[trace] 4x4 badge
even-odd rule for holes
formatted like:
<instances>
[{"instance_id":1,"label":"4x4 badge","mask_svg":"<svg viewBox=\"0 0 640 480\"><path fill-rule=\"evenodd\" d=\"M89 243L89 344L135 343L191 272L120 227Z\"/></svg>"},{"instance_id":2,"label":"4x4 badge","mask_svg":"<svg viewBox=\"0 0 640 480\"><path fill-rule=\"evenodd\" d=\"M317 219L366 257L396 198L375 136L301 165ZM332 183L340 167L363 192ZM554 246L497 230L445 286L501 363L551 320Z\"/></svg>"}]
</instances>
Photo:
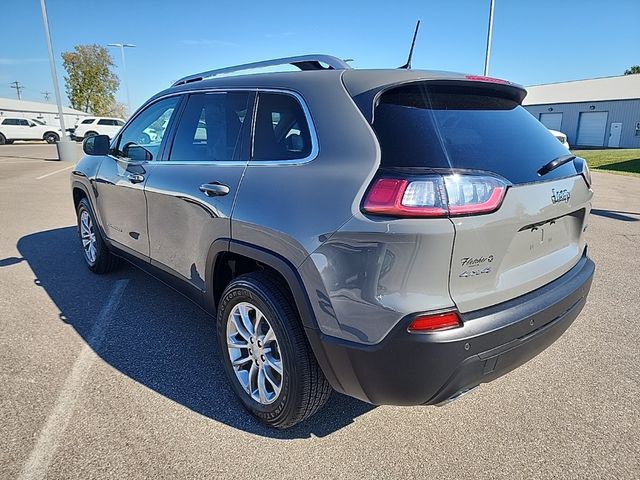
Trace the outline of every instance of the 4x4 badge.
<instances>
[{"instance_id":1,"label":"4x4 badge","mask_svg":"<svg viewBox=\"0 0 640 480\"><path fill-rule=\"evenodd\" d=\"M567 202L569 201L570 197L570 192L566 189L558 190L552 189L552 193L551 198L552 203Z\"/></svg>"}]
</instances>

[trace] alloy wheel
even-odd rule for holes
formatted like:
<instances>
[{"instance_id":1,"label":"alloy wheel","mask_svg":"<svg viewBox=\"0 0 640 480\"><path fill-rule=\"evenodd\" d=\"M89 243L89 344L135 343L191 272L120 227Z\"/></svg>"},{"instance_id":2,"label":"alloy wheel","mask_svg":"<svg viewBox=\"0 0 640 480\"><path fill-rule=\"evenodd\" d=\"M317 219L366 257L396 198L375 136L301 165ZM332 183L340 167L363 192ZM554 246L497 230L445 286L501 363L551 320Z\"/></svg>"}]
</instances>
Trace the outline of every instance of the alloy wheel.
<instances>
[{"instance_id":1,"label":"alloy wheel","mask_svg":"<svg viewBox=\"0 0 640 480\"><path fill-rule=\"evenodd\" d=\"M80 228L81 238L85 256L88 262L92 265L95 263L97 255L96 236L93 223L88 211L82 210L80 218Z\"/></svg>"},{"instance_id":2,"label":"alloy wheel","mask_svg":"<svg viewBox=\"0 0 640 480\"><path fill-rule=\"evenodd\" d=\"M278 397L283 387L283 365L281 353L277 338L273 329L268 320L256 306L248 302L241 302L234 306L227 319L227 341L228 353L234 373L246 393L250 395L252 399L263 405L272 404Z\"/></svg>"}]
</instances>

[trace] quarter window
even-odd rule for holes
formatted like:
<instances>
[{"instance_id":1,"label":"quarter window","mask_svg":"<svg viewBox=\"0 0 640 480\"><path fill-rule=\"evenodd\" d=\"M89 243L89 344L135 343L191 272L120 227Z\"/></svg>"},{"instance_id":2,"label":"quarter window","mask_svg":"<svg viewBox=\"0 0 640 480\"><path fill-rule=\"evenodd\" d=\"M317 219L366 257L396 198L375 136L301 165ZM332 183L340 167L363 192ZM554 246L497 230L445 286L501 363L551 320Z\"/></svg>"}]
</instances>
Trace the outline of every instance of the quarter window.
<instances>
[{"instance_id":1,"label":"quarter window","mask_svg":"<svg viewBox=\"0 0 640 480\"><path fill-rule=\"evenodd\" d=\"M81 124L90 124L94 122L94 119L86 119L81 122Z\"/></svg>"},{"instance_id":2,"label":"quarter window","mask_svg":"<svg viewBox=\"0 0 640 480\"><path fill-rule=\"evenodd\" d=\"M124 129L119 137L116 154L123 157L138 161L141 160L153 160L157 158L164 135L171 117L180 98L175 96L158 101L149 106L144 110Z\"/></svg>"},{"instance_id":3,"label":"quarter window","mask_svg":"<svg viewBox=\"0 0 640 480\"><path fill-rule=\"evenodd\" d=\"M254 160L281 160L300 159L308 157L311 152L311 136L305 115L299 102L294 96L286 94L265 92L259 93L252 158Z\"/></svg>"},{"instance_id":4,"label":"quarter window","mask_svg":"<svg viewBox=\"0 0 640 480\"><path fill-rule=\"evenodd\" d=\"M216 161L237 160L242 158L241 150L243 125L247 115L250 92L212 92L190 95L183 113L179 121L169 159L175 161Z\"/></svg>"}]
</instances>

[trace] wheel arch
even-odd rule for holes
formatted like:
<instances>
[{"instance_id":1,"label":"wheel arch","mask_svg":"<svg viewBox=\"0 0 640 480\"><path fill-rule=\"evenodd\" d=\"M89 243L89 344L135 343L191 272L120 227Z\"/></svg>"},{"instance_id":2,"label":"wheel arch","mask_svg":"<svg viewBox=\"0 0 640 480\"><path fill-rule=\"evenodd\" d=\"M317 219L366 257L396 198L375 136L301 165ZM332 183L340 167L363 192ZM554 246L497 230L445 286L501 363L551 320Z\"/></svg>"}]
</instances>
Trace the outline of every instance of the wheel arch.
<instances>
[{"instance_id":1,"label":"wheel arch","mask_svg":"<svg viewBox=\"0 0 640 480\"><path fill-rule=\"evenodd\" d=\"M258 246L235 240L227 239L218 239L212 243L207 257L206 270L206 282L205 307L209 312L215 313L222 292L226 286L234 277L223 270L227 259L231 258L236 259L240 258L249 260L279 275L287 286L300 316L301 323L316 359L325 377L334 389L342 392L346 391L341 384L320 340L321 336L316 318L308 295L301 278L295 267L285 258L274 252ZM216 277L220 283L216 286ZM239 273L248 273L244 271Z\"/></svg>"}]
</instances>

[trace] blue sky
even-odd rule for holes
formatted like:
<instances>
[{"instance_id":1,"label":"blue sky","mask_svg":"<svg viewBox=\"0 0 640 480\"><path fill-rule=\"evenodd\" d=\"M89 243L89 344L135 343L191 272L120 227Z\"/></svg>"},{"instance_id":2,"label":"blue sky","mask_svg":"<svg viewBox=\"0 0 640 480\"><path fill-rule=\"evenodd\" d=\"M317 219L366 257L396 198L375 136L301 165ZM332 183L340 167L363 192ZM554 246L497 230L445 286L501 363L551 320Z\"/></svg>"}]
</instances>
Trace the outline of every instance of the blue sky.
<instances>
[{"instance_id":1,"label":"blue sky","mask_svg":"<svg viewBox=\"0 0 640 480\"><path fill-rule=\"evenodd\" d=\"M481 73L483 68L489 0L339 1L334 0L286 2L275 0L258 2L187 0L176 1L118 0L47 0L59 78L64 86L60 53L80 43L134 43L138 47L126 51L132 104L134 108L181 76L208 69L269 58L307 53L327 53L356 60L351 65L359 68L399 66L405 62L416 19L423 21L413 60L413 68L447 70ZM493 49L490 74L526 85L621 74L629 66L640 63L640 0L496 0ZM15 91L8 83L18 79L25 87L23 99L42 100L41 91L52 89L39 0L3 1L0 34L0 97L15 97ZM113 55L120 74L120 51L113 50ZM118 99L126 100L122 84Z\"/></svg>"}]
</instances>

